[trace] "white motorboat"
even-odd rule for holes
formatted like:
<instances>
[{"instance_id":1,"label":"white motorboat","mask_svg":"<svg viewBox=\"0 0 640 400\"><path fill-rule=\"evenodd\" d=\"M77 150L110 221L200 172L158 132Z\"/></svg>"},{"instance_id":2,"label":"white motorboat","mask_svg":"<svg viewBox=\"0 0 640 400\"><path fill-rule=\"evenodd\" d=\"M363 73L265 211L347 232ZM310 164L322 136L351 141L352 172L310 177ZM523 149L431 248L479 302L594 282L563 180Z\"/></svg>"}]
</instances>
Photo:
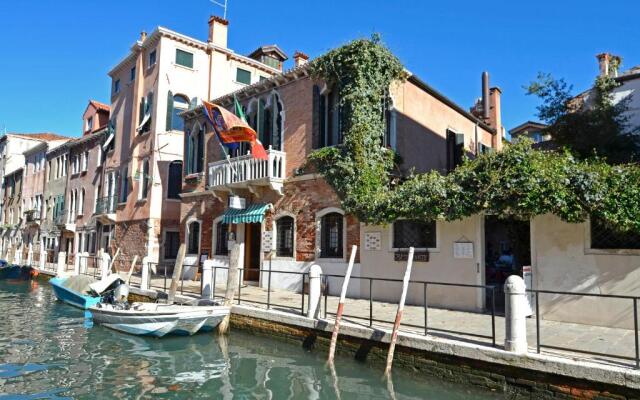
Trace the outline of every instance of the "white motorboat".
<instances>
[{"instance_id":1,"label":"white motorboat","mask_svg":"<svg viewBox=\"0 0 640 400\"><path fill-rule=\"evenodd\" d=\"M200 331L210 331L217 327L224 317L229 314L231 308L224 306L198 306L176 305L149 303L133 303L126 309L116 304L101 303L89 309L93 317L94 322L115 330L131 334L162 337L168 334L192 335Z\"/></svg>"}]
</instances>

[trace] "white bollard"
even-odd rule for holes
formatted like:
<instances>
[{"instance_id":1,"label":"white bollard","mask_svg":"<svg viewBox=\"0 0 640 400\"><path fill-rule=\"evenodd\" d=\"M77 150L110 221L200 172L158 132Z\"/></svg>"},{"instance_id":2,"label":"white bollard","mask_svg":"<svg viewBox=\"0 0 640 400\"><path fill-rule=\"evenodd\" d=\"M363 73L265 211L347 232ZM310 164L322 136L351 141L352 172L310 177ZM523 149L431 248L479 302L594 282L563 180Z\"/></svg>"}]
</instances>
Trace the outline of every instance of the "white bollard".
<instances>
[{"instance_id":1,"label":"white bollard","mask_svg":"<svg viewBox=\"0 0 640 400\"><path fill-rule=\"evenodd\" d=\"M47 254L43 247L40 252L39 265L40 270L45 270L46 268L46 260Z\"/></svg>"},{"instance_id":2,"label":"white bollard","mask_svg":"<svg viewBox=\"0 0 640 400\"><path fill-rule=\"evenodd\" d=\"M213 260L205 260L203 264L202 271L202 298L213 299L213 294L214 294L212 285L213 283L213 267L214 263Z\"/></svg>"},{"instance_id":3,"label":"white bollard","mask_svg":"<svg viewBox=\"0 0 640 400\"><path fill-rule=\"evenodd\" d=\"M314 263L309 270L309 304L307 316L309 318L318 318L319 314L320 307L319 306L322 293L321 292L321 282L322 270L320 266Z\"/></svg>"},{"instance_id":4,"label":"white bollard","mask_svg":"<svg viewBox=\"0 0 640 400\"><path fill-rule=\"evenodd\" d=\"M110 273L111 269L111 258L109 254L105 252L102 254L101 261L101 279L105 279Z\"/></svg>"},{"instance_id":5,"label":"white bollard","mask_svg":"<svg viewBox=\"0 0 640 400\"><path fill-rule=\"evenodd\" d=\"M27 264L28 266L32 266L33 260L33 249L32 244L29 244L28 248L27 259Z\"/></svg>"},{"instance_id":6,"label":"white bollard","mask_svg":"<svg viewBox=\"0 0 640 400\"><path fill-rule=\"evenodd\" d=\"M523 279L517 275L510 275L504 284L505 300L505 350L508 351L521 354L527 352L526 319L527 310L526 287Z\"/></svg>"},{"instance_id":7,"label":"white bollard","mask_svg":"<svg viewBox=\"0 0 640 400\"><path fill-rule=\"evenodd\" d=\"M79 263L79 269L80 273L85 274L89 273L88 272L88 265L89 253L84 251L81 255Z\"/></svg>"},{"instance_id":8,"label":"white bollard","mask_svg":"<svg viewBox=\"0 0 640 400\"><path fill-rule=\"evenodd\" d=\"M144 256L141 263L142 267L141 280L141 289L146 290L148 290L150 286L149 283L149 264L148 257Z\"/></svg>"},{"instance_id":9,"label":"white bollard","mask_svg":"<svg viewBox=\"0 0 640 400\"><path fill-rule=\"evenodd\" d=\"M62 276L65 274L66 268L66 252L59 252L58 255L57 266L57 270L56 275L58 276Z\"/></svg>"},{"instance_id":10,"label":"white bollard","mask_svg":"<svg viewBox=\"0 0 640 400\"><path fill-rule=\"evenodd\" d=\"M76 252L76 254L74 258L74 275L76 275L76 276L80 274L80 261L82 253L80 252Z\"/></svg>"}]
</instances>

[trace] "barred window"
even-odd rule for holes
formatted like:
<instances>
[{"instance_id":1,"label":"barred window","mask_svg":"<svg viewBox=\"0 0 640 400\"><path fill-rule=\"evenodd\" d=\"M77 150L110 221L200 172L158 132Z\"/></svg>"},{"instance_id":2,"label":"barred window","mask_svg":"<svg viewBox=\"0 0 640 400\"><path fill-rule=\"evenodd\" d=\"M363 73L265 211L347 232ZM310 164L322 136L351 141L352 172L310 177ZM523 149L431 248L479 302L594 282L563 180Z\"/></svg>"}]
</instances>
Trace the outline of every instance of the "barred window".
<instances>
[{"instance_id":1,"label":"barred window","mask_svg":"<svg viewBox=\"0 0 640 400\"><path fill-rule=\"evenodd\" d=\"M419 248L436 248L436 225L435 221L426 222L411 220L398 220L393 223L393 248L400 249L405 249L410 247Z\"/></svg>"},{"instance_id":2,"label":"barred window","mask_svg":"<svg viewBox=\"0 0 640 400\"><path fill-rule=\"evenodd\" d=\"M164 252L164 260L172 259L176 259L180 242L179 236L179 232L173 231L165 231Z\"/></svg>"},{"instance_id":3,"label":"barred window","mask_svg":"<svg viewBox=\"0 0 640 400\"><path fill-rule=\"evenodd\" d=\"M606 224L605 222L595 218L592 218L590 222L591 249L640 249L640 232L630 232L620 231L613 227Z\"/></svg>"},{"instance_id":4,"label":"barred window","mask_svg":"<svg viewBox=\"0 0 640 400\"><path fill-rule=\"evenodd\" d=\"M200 224L196 221L192 221L188 226L188 254L197 254L199 250L200 234Z\"/></svg>"},{"instance_id":5,"label":"barred window","mask_svg":"<svg viewBox=\"0 0 640 400\"><path fill-rule=\"evenodd\" d=\"M276 222L277 237L276 244L276 255L280 257L293 257L294 229L294 219L289 216L280 217Z\"/></svg>"},{"instance_id":6,"label":"barred window","mask_svg":"<svg viewBox=\"0 0 640 400\"><path fill-rule=\"evenodd\" d=\"M343 216L338 213L331 213L322 217L321 222L321 247L320 258L343 258Z\"/></svg>"},{"instance_id":7,"label":"barred window","mask_svg":"<svg viewBox=\"0 0 640 400\"><path fill-rule=\"evenodd\" d=\"M218 255L227 256L229 252L228 249L228 224L219 221L216 225L216 239L215 254Z\"/></svg>"}]
</instances>

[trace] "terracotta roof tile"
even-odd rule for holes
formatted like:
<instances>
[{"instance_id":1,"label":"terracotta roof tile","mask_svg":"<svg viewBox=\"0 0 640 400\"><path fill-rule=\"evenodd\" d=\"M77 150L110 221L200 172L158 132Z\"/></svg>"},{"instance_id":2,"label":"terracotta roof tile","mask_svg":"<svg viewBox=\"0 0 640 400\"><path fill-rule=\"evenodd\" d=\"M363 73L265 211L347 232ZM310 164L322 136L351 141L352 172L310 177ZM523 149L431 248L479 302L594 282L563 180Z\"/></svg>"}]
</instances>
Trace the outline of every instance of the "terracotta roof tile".
<instances>
[{"instance_id":1,"label":"terracotta roof tile","mask_svg":"<svg viewBox=\"0 0 640 400\"><path fill-rule=\"evenodd\" d=\"M69 140L72 138L49 132L33 133L8 132L7 135L23 137L24 138L39 140L45 141L60 140Z\"/></svg>"},{"instance_id":2,"label":"terracotta roof tile","mask_svg":"<svg viewBox=\"0 0 640 400\"><path fill-rule=\"evenodd\" d=\"M89 103L93 105L99 110L110 111L110 106L106 104L99 102L95 100L90 100Z\"/></svg>"}]
</instances>

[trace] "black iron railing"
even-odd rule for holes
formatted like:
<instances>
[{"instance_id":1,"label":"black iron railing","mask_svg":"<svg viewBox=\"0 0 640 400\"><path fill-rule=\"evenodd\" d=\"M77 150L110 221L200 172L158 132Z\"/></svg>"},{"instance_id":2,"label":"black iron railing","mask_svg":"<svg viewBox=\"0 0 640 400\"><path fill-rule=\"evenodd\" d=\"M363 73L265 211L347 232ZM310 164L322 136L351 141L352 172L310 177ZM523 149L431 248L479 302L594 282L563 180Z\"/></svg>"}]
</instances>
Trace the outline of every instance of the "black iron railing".
<instances>
[{"instance_id":1,"label":"black iron railing","mask_svg":"<svg viewBox=\"0 0 640 400\"><path fill-rule=\"evenodd\" d=\"M103 197L96 200L95 214L110 214L115 213L117 201L115 196L109 196L107 197Z\"/></svg>"}]
</instances>

